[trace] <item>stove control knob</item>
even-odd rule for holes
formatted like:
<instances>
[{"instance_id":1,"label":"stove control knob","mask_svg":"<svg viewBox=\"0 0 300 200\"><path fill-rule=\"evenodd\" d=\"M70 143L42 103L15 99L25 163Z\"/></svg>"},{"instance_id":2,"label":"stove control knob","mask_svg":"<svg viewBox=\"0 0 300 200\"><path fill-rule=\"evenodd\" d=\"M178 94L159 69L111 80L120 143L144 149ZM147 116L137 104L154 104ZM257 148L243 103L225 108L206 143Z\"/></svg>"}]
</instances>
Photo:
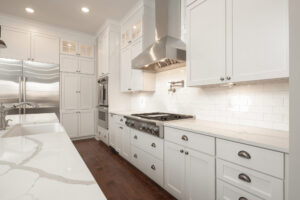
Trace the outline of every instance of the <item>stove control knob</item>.
<instances>
[{"instance_id":1,"label":"stove control knob","mask_svg":"<svg viewBox=\"0 0 300 200\"><path fill-rule=\"evenodd\" d=\"M154 127L151 129L151 133L154 135L157 135L159 132L159 128L158 127Z\"/></svg>"}]
</instances>

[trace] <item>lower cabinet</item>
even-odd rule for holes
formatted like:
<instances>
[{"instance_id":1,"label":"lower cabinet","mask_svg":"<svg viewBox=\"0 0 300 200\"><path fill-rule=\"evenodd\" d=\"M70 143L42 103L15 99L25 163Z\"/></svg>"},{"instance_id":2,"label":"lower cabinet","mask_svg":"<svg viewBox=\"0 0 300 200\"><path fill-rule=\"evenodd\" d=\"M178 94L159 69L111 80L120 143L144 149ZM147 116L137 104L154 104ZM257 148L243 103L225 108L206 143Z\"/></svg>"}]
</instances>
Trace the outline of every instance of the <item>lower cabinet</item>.
<instances>
[{"instance_id":1,"label":"lower cabinet","mask_svg":"<svg viewBox=\"0 0 300 200\"><path fill-rule=\"evenodd\" d=\"M129 128L126 126L121 126L122 128L121 135L122 139L121 156L124 158L129 161L130 161L131 154L131 150L130 135L130 128Z\"/></svg>"},{"instance_id":2,"label":"lower cabinet","mask_svg":"<svg viewBox=\"0 0 300 200\"><path fill-rule=\"evenodd\" d=\"M164 177L165 181L165 189L174 196L178 199L199 200L215 200L215 157L186 148L180 145L175 144L165 141Z\"/></svg>"},{"instance_id":3,"label":"lower cabinet","mask_svg":"<svg viewBox=\"0 0 300 200\"><path fill-rule=\"evenodd\" d=\"M62 111L61 114L61 122L66 131L70 137L71 138L78 138L87 136L91 136L95 134L95 126L94 111L92 110L82 110L78 111L74 110L76 111Z\"/></svg>"}]
</instances>

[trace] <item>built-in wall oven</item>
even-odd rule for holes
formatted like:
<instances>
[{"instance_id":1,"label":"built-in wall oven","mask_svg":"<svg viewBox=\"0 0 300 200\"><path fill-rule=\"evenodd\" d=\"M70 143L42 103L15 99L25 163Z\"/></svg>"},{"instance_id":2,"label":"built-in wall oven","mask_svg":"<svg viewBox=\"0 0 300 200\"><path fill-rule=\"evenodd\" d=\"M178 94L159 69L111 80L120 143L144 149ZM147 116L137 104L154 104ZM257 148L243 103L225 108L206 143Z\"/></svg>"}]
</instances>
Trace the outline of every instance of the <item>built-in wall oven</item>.
<instances>
[{"instance_id":1,"label":"built-in wall oven","mask_svg":"<svg viewBox=\"0 0 300 200\"><path fill-rule=\"evenodd\" d=\"M98 98L98 126L99 126L105 129L108 129L108 91L108 77L106 76L107 77L103 77L98 80L99 95Z\"/></svg>"}]
</instances>

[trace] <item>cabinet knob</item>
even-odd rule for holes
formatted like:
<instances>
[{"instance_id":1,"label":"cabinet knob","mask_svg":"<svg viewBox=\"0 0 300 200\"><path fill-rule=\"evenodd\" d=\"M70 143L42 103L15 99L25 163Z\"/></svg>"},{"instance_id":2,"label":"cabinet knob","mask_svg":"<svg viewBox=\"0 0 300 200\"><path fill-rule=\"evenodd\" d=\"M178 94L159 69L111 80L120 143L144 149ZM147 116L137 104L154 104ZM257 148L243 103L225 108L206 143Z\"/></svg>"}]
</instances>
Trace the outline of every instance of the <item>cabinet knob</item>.
<instances>
[{"instance_id":1,"label":"cabinet knob","mask_svg":"<svg viewBox=\"0 0 300 200\"><path fill-rule=\"evenodd\" d=\"M151 169L156 170L156 168L154 164L152 166L151 164Z\"/></svg>"},{"instance_id":2,"label":"cabinet knob","mask_svg":"<svg viewBox=\"0 0 300 200\"><path fill-rule=\"evenodd\" d=\"M231 77L229 76L226 77L227 80L231 80Z\"/></svg>"},{"instance_id":3,"label":"cabinet knob","mask_svg":"<svg viewBox=\"0 0 300 200\"><path fill-rule=\"evenodd\" d=\"M185 155L189 155L189 152L187 151L186 150Z\"/></svg>"},{"instance_id":4,"label":"cabinet knob","mask_svg":"<svg viewBox=\"0 0 300 200\"><path fill-rule=\"evenodd\" d=\"M248 199L244 197L240 197L239 200L248 200Z\"/></svg>"},{"instance_id":5,"label":"cabinet knob","mask_svg":"<svg viewBox=\"0 0 300 200\"><path fill-rule=\"evenodd\" d=\"M123 119L120 119L121 122L123 122Z\"/></svg>"},{"instance_id":6,"label":"cabinet knob","mask_svg":"<svg viewBox=\"0 0 300 200\"><path fill-rule=\"evenodd\" d=\"M223 81L225 80L224 77L220 77L220 80Z\"/></svg>"},{"instance_id":7,"label":"cabinet knob","mask_svg":"<svg viewBox=\"0 0 300 200\"><path fill-rule=\"evenodd\" d=\"M156 144L154 143L153 143L150 145L154 148L156 148Z\"/></svg>"},{"instance_id":8,"label":"cabinet knob","mask_svg":"<svg viewBox=\"0 0 300 200\"><path fill-rule=\"evenodd\" d=\"M135 134L134 139L138 139L138 138Z\"/></svg>"},{"instance_id":9,"label":"cabinet knob","mask_svg":"<svg viewBox=\"0 0 300 200\"><path fill-rule=\"evenodd\" d=\"M127 89L130 91L133 89L129 88Z\"/></svg>"},{"instance_id":10,"label":"cabinet knob","mask_svg":"<svg viewBox=\"0 0 300 200\"><path fill-rule=\"evenodd\" d=\"M188 137L185 135L183 135L181 139L185 141L188 141Z\"/></svg>"},{"instance_id":11,"label":"cabinet knob","mask_svg":"<svg viewBox=\"0 0 300 200\"><path fill-rule=\"evenodd\" d=\"M180 153L184 153L184 149L183 151L181 148Z\"/></svg>"},{"instance_id":12,"label":"cabinet knob","mask_svg":"<svg viewBox=\"0 0 300 200\"><path fill-rule=\"evenodd\" d=\"M249 183L251 183L251 180L249 176L243 173L242 173L238 175L238 178L243 181Z\"/></svg>"},{"instance_id":13,"label":"cabinet knob","mask_svg":"<svg viewBox=\"0 0 300 200\"><path fill-rule=\"evenodd\" d=\"M123 127L118 127L121 129L123 129Z\"/></svg>"},{"instance_id":14,"label":"cabinet knob","mask_svg":"<svg viewBox=\"0 0 300 200\"><path fill-rule=\"evenodd\" d=\"M134 154L134 158L137 158L137 154Z\"/></svg>"},{"instance_id":15,"label":"cabinet knob","mask_svg":"<svg viewBox=\"0 0 300 200\"><path fill-rule=\"evenodd\" d=\"M246 159L251 159L251 155L247 152L243 150L238 152L238 156Z\"/></svg>"}]
</instances>

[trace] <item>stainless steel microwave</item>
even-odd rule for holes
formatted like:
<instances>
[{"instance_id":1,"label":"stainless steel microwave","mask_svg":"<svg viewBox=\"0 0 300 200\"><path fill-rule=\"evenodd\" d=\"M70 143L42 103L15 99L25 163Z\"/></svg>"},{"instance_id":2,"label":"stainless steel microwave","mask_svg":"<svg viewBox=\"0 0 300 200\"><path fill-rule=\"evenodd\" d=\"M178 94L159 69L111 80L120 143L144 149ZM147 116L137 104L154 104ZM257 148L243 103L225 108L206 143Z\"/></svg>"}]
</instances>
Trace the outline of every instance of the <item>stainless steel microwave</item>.
<instances>
[{"instance_id":1,"label":"stainless steel microwave","mask_svg":"<svg viewBox=\"0 0 300 200\"><path fill-rule=\"evenodd\" d=\"M108 106L108 76L101 78L98 80L99 90L98 102L98 106Z\"/></svg>"}]
</instances>

